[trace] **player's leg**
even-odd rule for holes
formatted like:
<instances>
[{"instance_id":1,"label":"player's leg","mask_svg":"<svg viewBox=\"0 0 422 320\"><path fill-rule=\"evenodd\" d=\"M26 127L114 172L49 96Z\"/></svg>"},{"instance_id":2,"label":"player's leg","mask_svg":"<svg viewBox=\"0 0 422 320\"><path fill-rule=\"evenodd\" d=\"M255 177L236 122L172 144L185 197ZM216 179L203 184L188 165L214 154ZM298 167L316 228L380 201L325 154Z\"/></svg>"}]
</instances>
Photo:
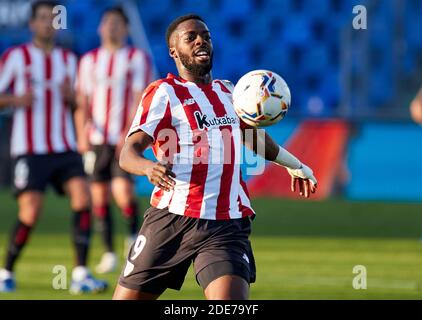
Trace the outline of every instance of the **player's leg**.
<instances>
[{"instance_id":1,"label":"player's leg","mask_svg":"<svg viewBox=\"0 0 422 320\"><path fill-rule=\"evenodd\" d=\"M99 226L99 230L104 244L106 252L114 252L113 235L113 226L111 210L110 205L110 186L109 182L105 181L103 182L91 182L90 187L92 198L93 213L97 221Z\"/></svg>"},{"instance_id":2,"label":"player's leg","mask_svg":"<svg viewBox=\"0 0 422 320\"><path fill-rule=\"evenodd\" d=\"M125 177L119 176L112 179L112 193L117 205L120 209L122 214L126 221L128 229L128 234L127 247L129 247L135 239L137 234L139 230L139 217L138 206L135 198L134 191L134 186L132 181L129 177Z\"/></svg>"},{"instance_id":3,"label":"player's leg","mask_svg":"<svg viewBox=\"0 0 422 320\"><path fill-rule=\"evenodd\" d=\"M113 297L113 300L154 300L158 299L161 294L156 294L146 293L131 289L124 287L119 284L117 284Z\"/></svg>"},{"instance_id":4,"label":"player's leg","mask_svg":"<svg viewBox=\"0 0 422 320\"><path fill-rule=\"evenodd\" d=\"M127 260L120 276L113 298L117 300L122 299L132 299L149 300L158 298L168 287L176 290L180 290L192 260L192 256L194 252L191 239L191 233L195 228L195 224L198 219L181 216L170 213L167 209L158 209L151 207L146 210L142 226L136 241L132 245L128 254Z\"/></svg>"},{"instance_id":5,"label":"player's leg","mask_svg":"<svg viewBox=\"0 0 422 320\"><path fill-rule=\"evenodd\" d=\"M29 238L30 233L39 217L41 212L43 193L47 184L50 173L50 167L45 165L45 156L22 156L15 160L14 166L13 191L18 203L18 217L11 234L5 260L4 268L0 270L0 292L7 292L14 291L15 287L15 282L13 272L16 262Z\"/></svg>"},{"instance_id":6,"label":"player's leg","mask_svg":"<svg viewBox=\"0 0 422 320\"><path fill-rule=\"evenodd\" d=\"M90 243L91 229L90 202L90 197L88 184L86 178L81 176L76 176L71 178L64 183L64 189L70 198L70 202L73 213L73 224L72 226L73 242L76 253L75 267L72 272L72 285L70 289L72 294L78 294L86 292L99 292L104 291L107 287L107 283L103 281L93 278L87 267L87 262Z\"/></svg>"},{"instance_id":7,"label":"player's leg","mask_svg":"<svg viewBox=\"0 0 422 320\"><path fill-rule=\"evenodd\" d=\"M26 191L19 195L17 199L18 207L18 220L12 232L6 259L5 268L7 270L12 271L16 260L20 254L28 239L31 231L35 225L41 213L42 202L43 196L41 192L37 191Z\"/></svg>"},{"instance_id":8,"label":"player's leg","mask_svg":"<svg viewBox=\"0 0 422 320\"><path fill-rule=\"evenodd\" d=\"M76 253L76 257L75 266L86 266L87 262L89 244L91 231L90 204L90 200L88 186L85 177L73 177L64 183L64 189L70 200L70 204L73 215L73 226L72 224L73 241Z\"/></svg>"},{"instance_id":9,"label":"player's leg","mask_svg":"<svg viewBox=\"0 0 422 320\"><path fill-rule=\"evenodd\" d=\"M91 205L89 189L83 166L82 159L80 155L74 152L67 152L69 153L55 155L54 160L56 164L54 174L51 181L56 190L61 194L66 193L70 200L70 205L73 212L72 235L73 244L75 249L76 257L75 266L72 272L72 282L70 290L72 294L76 294L88 292L99 292L104 291L107 287L107 283L94 278L89 271L87 264L91 232Z\"/></svg>"},{"instance_id":10,"label":"player's leg","mask_svg":"<svg viewBox=\"0 0 422 320\"><path fill-rule=\"evenodd\" d=\"M206 299L217 300L246 300L249 296L249 284L255 281L255 262L251 246L248 238L251 230L249 218L244 218L225 221L212 220L200 222L203 224L201 233L198 238L198 242L203 242L200 250L195 258L194 264L197 282L202 286Z\"/></svg>"},{"instance_id":11,"label":"player's leg","mask_svg":"<svg viewBox=\"0 0 422 320\"><path fill-rule=\"evenodd\" d=\"M86 168L89 175L91 184L90 187L92 197L93 211L99 230L102 239L105 247L105 251L99 263L96 267L96 271L99 273L105 273L114 271L117 264L117 256L114 251L112 210L110 205L111 201L110 191L111 173L111 166L114 156L113 147L109 145L93 145L90 154L91 165L86 165L90 163L85 162Z\"/></svg>"},{"instance_id":12,"label":"player's leg","mask_svg":"<svg viewBox=\"0 0 422 320\"><path fill-rule=\"evenodd\" d=\"M247 300L249 296L249 286L248 282L244 279L238 276L232 275L224 275L214 280L205 288L204 293L207 300Z\"/></svg>"},{"instance_id":13,"label":"player's leg","mask_svg":"<svg viewBox=\"0 0 422 320\"><path fill-rule=\"evenodd\" d=\"M102 256L100 262L97 264L95 269L97 273L106 273L114 271L117 265L117 256L114 251L113 234L113 224L110 203L110 184L107 182L91 182L91 187L90 185L93 205L93 212L99 227L99 231L105 247L105 251Z\"/></svg>"},{"instance_id":14,"label":"player's leg","mask_svg":"<svg viewBox=\"0 0 422 320\"><path fill-rule=\"evenodd\" d=\"M0 269L0 292L5 291L14 291L15 287L15 283L13 275L15 264L29 238L30 233L35 225L41 213L42 201L42 193L37 191L27 191L20 194L17 199L18 205L18 218L16 223L12 230L6 255L4 269Z\"/></svg>"}]
</instances>

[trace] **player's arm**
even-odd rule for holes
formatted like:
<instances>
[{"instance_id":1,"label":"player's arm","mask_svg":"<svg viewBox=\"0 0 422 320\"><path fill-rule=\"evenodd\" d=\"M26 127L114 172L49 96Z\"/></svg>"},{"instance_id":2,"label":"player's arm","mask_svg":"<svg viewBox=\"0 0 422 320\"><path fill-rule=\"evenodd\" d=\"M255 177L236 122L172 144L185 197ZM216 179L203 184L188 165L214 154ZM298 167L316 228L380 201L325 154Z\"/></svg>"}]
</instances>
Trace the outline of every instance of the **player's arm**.
<instances>
[{"instance_id":1,"label":"player's arm","mask_svg":"<svg viewBox=\"0 0 422 320\"><path fill-rule=\"evenodd\" d=\"M31 90L28 90L25 94L21 95L8 94L4 92L6 92L13 82L13 81L16 76L18 67L20 67L16 52L13 52L5 58L6 54L1 58L0 63L0 109L8 107L18 108L19 107L27 107L31 106L33 99L33 94Z\"/></svg>"},{"instance_id":2,"label":"player's arm","mask_svg":"<svg viewBox=\"0 0 422 320\"><path fill-rule=\"evenodd\" d=\"M133 94L133 106L131 106L130 111L128 114L128 118L126 120L126 127L125 127L118 143L117 142L116 151L116 157L118 158L122 148L125 142L125 138L131 127L131 123L132 119L134 119L135 116L137 111L137 107L142 96L142 91L133 91L132 96Z\"/></svg>"},{"instance_id":3,"label":"player's arm","mask_svg":"<svg viewBox=\"0 0 422 320\"><path fill-rule=\"evenodd\" d=\"M2 109L8 107L18 108L19 107L27 107L31 106L33 99L33 95L32 91L30 91L21 96L17 95L9 94L0 94L0 109Z\"/></svg>"},{"instance_id":4,"label":"player's arm","mask_svg":"<svg viewBox=\"0 0 422 320\"><path fill-rule=\"evenodd\" d=\"M119 155L122 147L125 142L125 138L131 127L132 120L135 117L139 103L140 103L143 92L151 81L152 77L152 72L151 63L149 58L147 54L142 52L141 50L137 49L134 55L131 68L133 76L131 85L132 97L133 104L129 110L128 118L126 122L126 126L116 148L116 155Z\"/></svg>"},{"instance_id":5,"label":"player's arm","mask_svg":"<svg viewBox=\"0 0 422 320\"><path fill-rule=\"evenodd\" d=\"M309 198L310 193L315 193L317 185L317 181L314 176L312 170L284 148L278 145L264 130L251 127L243 127L242 130L244 139L243 140L245 146L264 158L286 168L292 179L291 182L291 188L292 192L296 192L296 184L299 184L299 194ZM245 130L251 130L248 132Z\"/></svg>"},{"instance_id":6,"label":"player's arm","mask_svg":"<svg viewBox=\"0 0 422 320\"><path fill-rule=\"evenodd\" d=\"M422 88L417 95L411 103L410 110L412 118L416 123L422 124Z\"/></svg>"},{"instance_id":7,"label":"player's arm","mask_svg":"<svg viewBox=\"0 0 422 320\"><path fill-rule=\"evenodd\" d=\"M141 130L130 135L126 140L122 148L120 155L119 164L122 169L132 174L143 176L147 176L148 180L154 185L166 191L174 190L175 181L172 179L176 177L169 166L164 165L145 158L143 154L146 149L152 144L153 140L150 136Z\"/></svg>"},{"instance_id":8,"label":"player's arm","mask_svg":"<svg viewBox=\"0 0 422 320\"><path fill-rule=\"evenodd\" d=\"M89 110L90 100L93 93L93 87L94 79L92 78L93 72L92 65L92 58L89 56L84 56L81 60L77 71L75 84L76 98L76 104L74 112L74 120L78 151L82 154L88 151L90 147L89 143L88 134L90 126L90 117Z\"/></svg>"},{"instance_id":9,"label":"player's arm","mask_svg":"<svg viewBox=\"0 0 422 320\"><path fill-rule=\"evenodd\" d=\"M77 141L77 145L78 151L82 154L89 150L88 129L89 131L89 97L82 93L78 93L76 100L76 108L74 112L74 121Z\"/></svg>"}]
</instances>

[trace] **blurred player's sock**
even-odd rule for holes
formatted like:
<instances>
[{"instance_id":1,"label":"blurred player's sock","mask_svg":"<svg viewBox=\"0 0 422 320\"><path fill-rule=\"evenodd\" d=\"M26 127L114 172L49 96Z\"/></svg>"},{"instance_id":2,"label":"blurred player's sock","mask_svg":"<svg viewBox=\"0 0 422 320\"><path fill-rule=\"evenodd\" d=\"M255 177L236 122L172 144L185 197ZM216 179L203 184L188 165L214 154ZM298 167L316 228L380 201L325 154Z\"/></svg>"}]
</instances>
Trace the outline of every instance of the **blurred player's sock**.
<instances>
[{"instance_id":1,"label":"blurred player's sock","mask_svg":"<svg viewBox=\"0 0 422 320\"><path fill-rule=\"evenodd\" d=\"M77 265L81 266L85 266L87 263L87 259L90 237L90 232L91 228L90 223L90 211L87 209L75 212L74 211L73 232L73 239L76 252L77 260Z\"/></svg>"},{"instance_id":2,"label":"blurred player's sock","mask_svg":"<svg viewBox=\"0 0 422 320\"><path fill-rule=\"evenodd\" d=\"M99 264L95 267L95 271L100 274L102 274L111 272L115 271L115 270L117 266L117 255L113 252L105 252L102 256L102 257Z\"/></svg>"},{"instance_id":3,"label":"blurred player's sock","mask_svg":"<svg viewBox=\"0 0 422 320\"><path fill-rule=\"evenodd\" d=\"M70 294L94 293L102 292L106 290L108 286L107 282L100 280L94 278L86 267L82 266L78 266L73 269L72 274L72 281L70 289Z\"/></svg>"},{"instance_id":4,"label":"blurred player's sock","mask_svg":"<svg viewBox=\"0 0 422 320\"><path fill-rule=\"evenodd\" d=\"M128 230L130 237L136 237L138 231L139 225L139 221L138 206L136 202L132 202L129 206L122 209L122 213L123 215L126 219L128 227Z\"/></svg>"},{"instance_id":5,"label":"blurred player's sock","mask_svg":"<svg viewBox=\"0 0 422 320\"><path fill-rule=\"evenodd\" d=\"M28 239L32 227L26 225L19 220L18 221L13 230L11 236L7 253L6 257L5 268L7 270L12 271L15 263L22 250Z\"/></svg>"},{"instance_id":6,"label":"blurred player's sock","mask_svg":"<svg viewBox=\"0 0 422 320\"><path fill-rule=\"evenodd\" d=\"M16 285L13 273L11 271L4 269L0 269L0 292L11 292L15 291L16 287Z\"/></svg>"},{"instance_id":7,"label":"blurred player's sock","mask_svg":"<svg viewBox=\"0 0 422 320\"><path fill-rule=\"evenodd\" d=\"M107 252L113 252L113 226L110 205L105 205L107 206L102 206L94 207L93 210L98 222L99 226L99 232L100 232Z\"/></svg>"}]
</instances>

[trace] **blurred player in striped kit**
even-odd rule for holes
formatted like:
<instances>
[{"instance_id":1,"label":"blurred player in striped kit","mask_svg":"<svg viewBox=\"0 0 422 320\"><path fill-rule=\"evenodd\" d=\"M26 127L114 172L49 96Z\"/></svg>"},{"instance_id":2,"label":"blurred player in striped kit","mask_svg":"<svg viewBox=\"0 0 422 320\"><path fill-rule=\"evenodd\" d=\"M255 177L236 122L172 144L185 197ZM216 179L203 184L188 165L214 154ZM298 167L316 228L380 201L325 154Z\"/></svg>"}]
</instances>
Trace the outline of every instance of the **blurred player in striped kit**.
<instances>
[{"instance_id":1,"label":"blurred player in striped kit","mask_svg":"<svg viewBox=\"0 0 422 320\"><path fill-rule=\"evenodd\" d=\"M73 241L76 252L76 260L72 275L72 284L70 289L72 293L94 292L103 291L107 283L93 278L86 266L90 234L90 201L87 182L83 168L82 159L77 152L72 117L72 109L75 104L73 85L76 76L77 66L76 56L71 52L55 46L54 42L53 13L54 3L46 1L37 1L32 4L30 27L33 34L32 42L10 49L3 55L0 66L0 108L11 106L14 112L11 142L11 153L15 160L14 179L14 194L17 200L19 209L17 223L13 230L7 252L4 269L0 269L0 292L10 292L15 290L16 284L13 271L17 259L28 240L29 235L40 215L45 189L50 183L60 195L64 193L70 198L70 203L73 213ZM6 93L10 88L10 94Z\"/></svg>"},{"instance_id":2,"label":"blurred player in striped kit","mask_svg":"<svg viewBox=\"0 0 422 320\"><path fill-rule=\"evenodd\" d=\"M82 57L79 68L77 84L78 98L78 108L75 115L78 138L78 149L80 153L84 154L85 170L90 176L93 211L100 225L100 230L106 250L96 268L97 273L104 273L113 271L118 263L113 242L113 225L110 207L111 194L127 222L129 236L126 243L131 244L138 230L139 219L137 204L134 196L132 179L130 175L121 169L118 163L118 156L141 95L145 88L151 80L151 68L150 61L146 53L141 50L127 45L128 29L128 19L121 7L114 7L105 11L100 22L99 33L101 40L101 46L87 53Z\"/></svg>"}]
</instances>

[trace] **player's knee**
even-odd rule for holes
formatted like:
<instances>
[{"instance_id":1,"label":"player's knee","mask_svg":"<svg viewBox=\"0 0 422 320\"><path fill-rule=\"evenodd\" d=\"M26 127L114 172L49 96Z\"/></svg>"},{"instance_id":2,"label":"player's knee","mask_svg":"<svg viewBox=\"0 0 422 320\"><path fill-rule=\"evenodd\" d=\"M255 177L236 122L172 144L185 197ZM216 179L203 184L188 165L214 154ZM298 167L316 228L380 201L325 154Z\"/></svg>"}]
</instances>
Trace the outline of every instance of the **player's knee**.
<instances>
[{"instance_id":1,"label":"player's knee","mask_svg":"<svg viewBox=\"0 0 422 320\"><path fill-rule=\"evenodd\" d=\"M116 203L119 208L124 216L132 216L137 213L135 212L136 210L135 208L136 206L133 198L129 196L122 199L116 200Z\"/></svg>"},{"instance_id":2,"label":"player's knee","mask_svg":"<svg viewBox=\"0 0 422 320\"><path fill-rule=\"evenodd\" d=\"M24 208L20 208L19 210L18 217L19 215L19 220L26 225L31 227L35 225L41 213L41 209L37 207L28 207Z\"/></svg>"},{"instance_id":3,"label":"player's knee","mask_svg":"<svg viewBox=\"0 0 422 320\"><path fill-rule=\"evenodd\" d=\"M82 189L70 193L70 201L72 210L77 211L82 210L91 206L91 201L89 191L86 189Z\"/></svg>"},{"instance_id":4,"label":"player's knee","mask_svg":"<svg viewBox=\"0 0 422 320\"><path fill-rule=\"evenodd\" d=\"M87 182L84 178L76 178L69 181L67 185L67 191L70 198L70 203L72 210L77 211L85 209L91 206L91 199L89 190Z\"/></svg>"},{"instance_id":5,"label":"player's knee","mask_svg":"<svg viewBox=\"0 0 422 320\"><path fill-rule=\"evenodd\" d=\"M89 195L84 195L80 194L82 195L78 195L71 198L71 207L73 211L78 211L83 210L87 208L90 208L91 206Z\"/></svg>"},{"instance_id":6,"label":"player's knee","mask_svg":"<svg viewBox=\"0 0 422 320\"><path fill-rule=\"evenodd\" d=\"M42 205L42 195L38 193L30 192L25 192L18 197L18 204L19 208L18 215L20 221L29 226L33 226L36 222L41 213Z\"/></svg>"}]
</instances>

